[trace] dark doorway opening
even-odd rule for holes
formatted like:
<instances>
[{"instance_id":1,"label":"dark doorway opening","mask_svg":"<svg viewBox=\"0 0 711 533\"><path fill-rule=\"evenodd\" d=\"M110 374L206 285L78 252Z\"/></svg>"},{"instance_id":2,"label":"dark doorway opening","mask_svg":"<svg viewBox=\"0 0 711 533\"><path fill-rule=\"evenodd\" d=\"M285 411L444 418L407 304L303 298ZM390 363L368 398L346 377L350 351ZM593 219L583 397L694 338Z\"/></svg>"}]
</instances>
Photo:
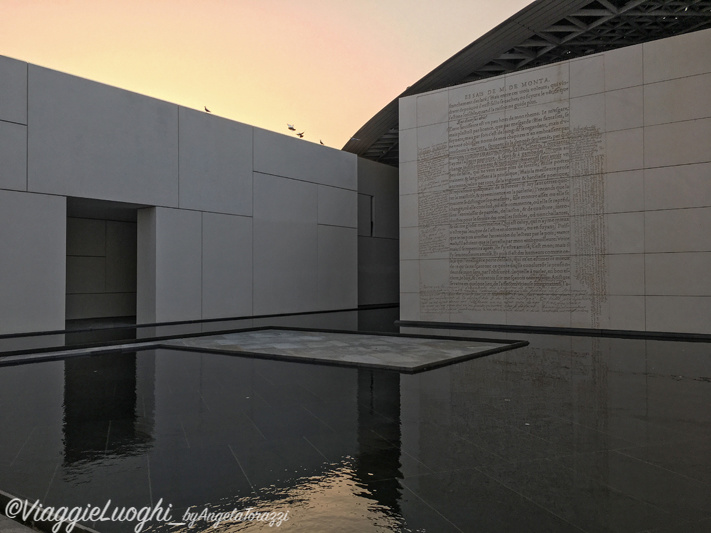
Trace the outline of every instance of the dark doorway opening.
<instances>
[{"instance_id":1,"label":"dark doorway opening","mask_svg":"<svg viewBox=\"0 0 711 533\"><path fill-rule=\"evenodd\" d=\"M137 212L139 205L80 198L67 198L66 324L66 329L72 330L111 326L135 325L136 320L137 266Z\"/></svg>"}]
</instances>

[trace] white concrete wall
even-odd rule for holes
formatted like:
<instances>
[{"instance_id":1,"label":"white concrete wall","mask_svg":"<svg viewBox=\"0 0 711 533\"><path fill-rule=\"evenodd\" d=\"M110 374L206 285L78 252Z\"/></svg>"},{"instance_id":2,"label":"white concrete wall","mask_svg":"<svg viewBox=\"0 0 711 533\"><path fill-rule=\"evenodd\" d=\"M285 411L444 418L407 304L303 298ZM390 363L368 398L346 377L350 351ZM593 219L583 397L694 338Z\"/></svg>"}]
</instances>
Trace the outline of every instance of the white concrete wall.
<instances>
[{"instance_id":1,"label":"white concrete wall","mask_svg":"<svg viewBox=\"0 0 711 533\"><path fill-rule=\"evenodd\" d=\"M203 213L202 231L202 317L205 319L229 316L248 316L252 314L253 300L252 281L253 277L252 228L252 218L211 213Z\"/></svg>"},{"instance_id":2,"label":"white concrete wall","mask_svg":"<svg viewBox=\"0 0 711 533\"><path fill-rule=\"evenodd\" d=\"M28 81L28 190L58 195L177 207L178 203L178 106L47 69L30 65Z\"/></svg>"},{"instance_id":3,"label":"white concrete wall","mask_svg":"<svg viewBox=\"0 0 711 533\"><path fill-rule=\"evenodd\" d=\"M202 314L202 214L196 211L162 208L156 208L156 319L160 322L166 322L184 320L201 320Z\"/></svg>"},{"instance_id":4,"label":"white concrete wall","mask_svg":"<svg viewBox=\"0 0 711 533\"><path fill-rule=\"evenodd\" d=\"M62 197L12 191L0 190L0 281L0 334L13 333L20 331L47 331L64 329L66 244L66 200Z\"/></svg>"},{"instance_id":5,"label":"white concrete wall","mask_svg":"<svg viewBox=\"0 0 711 533\"><path fill-rule=\"evenodd\" d=\"M0 188L22 191L27 191L27 176L26 172L27 156L27 64L16 60L0 57L0 112L0 162Z\"/></svg>"},{"instance_id":6,"label":"white concrete wall","mask_svg":"<svg viewBox=\"0 0 711 533\"><path fill-rule=\"evenodd\" d=\"M0 192L3 204L0 245L5 251L11 244L19 250L3 260L0 282L0 333L63 328L65 318L103 316L133 305L133 301L104 302L109 291L124 292L125 284L105 246L105 255L76 250L65 253L66 197L122 202L137 211L135 306L138 323L147 323L352 308L358 306L357 156L22 62L0 56ZM100 232L79 246L101 246ZM66 261L72 266L65 278Z\"/></svg>"},{"instance_id":7,"label":"white concrete wall","mask_svg":"<svg viewBox=\"0 0 711 533\"><path fill-rule=\"evenodd\" d=\"M20 124L27 125L27 70L28 66L26 63L9 58L0 56L0 91L3 97L0 101L0 120Z\"/></svg>"},{"instance_id":8,"label":"white concrete wall","mask_svg":"<svg viewBox=\"0 0 711 533\"><path fill-rule=\"evenodd\" d=\"M179 174L180 208L236 215L252 216L252 128L247 125L223 119L195 110L180 108L179 114L180 124L180 170Z\"/></svg>"},{"instance_id":9,"label":"white concrete wall","mask_svg":"<svg viewBox=\"0 0 711 533\"><path fill-rule=\"evenodd\" d=\"M254 170L261 173L274 175L336 187L349 190L355 190L357 186L356 167L357 156L337 150L330 149L294 138L258 128L254 128Z\"/></svg>"},{"instance_id":10,"label":"white concrete wall","mask_svg":"<svg viewBox=\"0 0 711 533\"><path fill-rule=\"evenodd\" d=\"M329 187L295 179L255 173L254 192L254 315L290 312L353 308L357 306L357 269L356 210L357 194L355 190Z\"/></svg>"},{"instance_id":11,"label":"white concrete wall","mask_svg":"<svg viewBox=\"0 0 711 533\"><path fill-rule=\"evenodd\" d=\"M26 190L27 145L27 127L24 125L10 122L0 121L0 158L3 162L3 166L0 170L0 186L5 189L22 191Z\"/></svg>"},{"instance_id":12,"label":"white concrete wall","mask_svg":"<svg viewBox=\"0 0 711 533\"><path fill-rule=\"evenodd\" d=\"M289 312L295 311L306 301L311 300L309 311L316 309L316 303L310 296L317 293L318 245L317 210L317 184L263 174L256 174L254 186L254 262L258 267L254 269L255 315L277 313L279 309Z\"/></svg>"},{"instance_id":13,"label":"white concrete wall","mask_svg":"<svg viewBox=\"0 0 711 533\"><path fill-rule=\"evenodd\" d=\"M404 99L400 103L400 203L401 319L409 320L590 328L711 334L711 230L711 91L711 56L699 52L711 49L710 29ZM510 139L520 134L528 144L539 143L532 154L558 151L551 136L569 140L569 147L561 151L567 179L551 165L525 161L518 167L515 157L505 170L495 160L488 168L484 157L498 153L496 146L475 155L461 156L468 142L473 150L486 146L488 135L504 122ZM514 246L551 246L551 252L541 254L549 263L534 282L511 258ZM562 124L546 123L546 131L537 131L526 118L527 111L560 118ZM570 228L570 242L553 238L553 225L535 239L537 225L555 220L558 228ZM522 207L520 200L525 191L511 179L522 175L533 185L534 205ZM535 79L549 79L547 93L534 98L520 89ZM546 206L544 187L555 180L563 201ZM484 245L503 252L498 273ZM506 105L492 106L489 94L506 94L510 99ZM464 197L480 206L463 220ZM510 221L529 208L524 225L517 229ZM569 279L557 279L555 271L570 272ZM572 138L583 134L585 144ZM478 138L467 140L467 131Z\"/></svg>"}]
</instances>

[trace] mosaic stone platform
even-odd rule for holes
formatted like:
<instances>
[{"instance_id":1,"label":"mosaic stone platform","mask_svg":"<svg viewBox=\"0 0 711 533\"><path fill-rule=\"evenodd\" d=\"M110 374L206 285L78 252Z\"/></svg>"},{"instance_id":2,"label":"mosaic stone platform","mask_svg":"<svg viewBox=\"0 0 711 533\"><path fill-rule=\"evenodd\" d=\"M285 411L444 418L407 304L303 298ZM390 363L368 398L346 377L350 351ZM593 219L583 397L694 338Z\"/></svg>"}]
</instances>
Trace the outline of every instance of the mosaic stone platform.
<instances>
[{"instance_id":1,"label":"mosaic stone platform","mask_svg":"<svg viewBox=\"0 0 711 533\"><path fill-rule=\"evenodd\" d=\"M372 367L396 370L403 372L417 372L526 345L527 342L425 337L417 336L368 334L290 329L265 328L226 334L172 340L161 343L163 347L222 353L249 355L306 362Z\"/></svg>"}]
</instances>

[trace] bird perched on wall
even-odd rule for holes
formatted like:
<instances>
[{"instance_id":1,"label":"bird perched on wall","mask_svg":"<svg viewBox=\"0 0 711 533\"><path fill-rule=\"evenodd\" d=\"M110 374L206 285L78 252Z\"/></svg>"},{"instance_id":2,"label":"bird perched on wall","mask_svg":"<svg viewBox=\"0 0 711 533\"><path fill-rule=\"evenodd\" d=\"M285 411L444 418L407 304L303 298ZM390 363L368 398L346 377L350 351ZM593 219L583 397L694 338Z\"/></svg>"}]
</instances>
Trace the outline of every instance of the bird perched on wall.
<instances>
[{"instance_id":1,"label":"bird perched on wall","mask_svg":"<svg viewBox=\"0 0 711 533\"><path fill-rule=\"evenodd\" d=\"M303 138L305 133L306 132L303 132L295 134L300 138Z\"/></svg>"},{"instance_id":2,"label":"bird perched on wall","mask_svg":"<svg viewBox=\"0 0 711 533\"><path fill-rule=\"evenodd\" d=\"M287 126L290 131L296 131L295 126L291 124L288 124L287 122Z\"/></svg>"},{"instance_id":3,"label":"bird perched on wall","mask_svg":"<svg viewBox=\"0 0 711 533\"><path fill-rule=\"evenodd\" d=\"M207 113L211 113L211 112L205 105L204 108Z\"/></svg>"}]
</instances>

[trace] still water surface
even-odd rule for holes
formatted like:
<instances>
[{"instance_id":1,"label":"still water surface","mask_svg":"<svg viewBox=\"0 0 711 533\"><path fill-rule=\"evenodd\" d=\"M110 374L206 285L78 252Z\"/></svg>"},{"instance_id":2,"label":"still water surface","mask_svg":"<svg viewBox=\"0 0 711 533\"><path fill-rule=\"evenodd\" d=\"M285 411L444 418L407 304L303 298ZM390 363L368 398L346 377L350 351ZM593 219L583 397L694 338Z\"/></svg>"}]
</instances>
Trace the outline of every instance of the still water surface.
<instances>
[{"instance_id":1,"label":"still water surface","mask_svg":"<svg viewBox=\"0 0 711 533\"><path fill-rule=\"evenodd\" d=\"M531 342L531 346L415 375L165 350L96 356L0 368L0 490L55 506L143 507L170 506L170 520L148 522L143 531L620 531L703 531L711 525L711 357L708 344L550 336L515 335ZM236 510L287 518L280 524L254 520L224 522L215 527L211 520L189 520L203 510L212 514ZM106 533L133 531L137 523L105 522L86 524Z\"/></svg>"}]
</instances>

